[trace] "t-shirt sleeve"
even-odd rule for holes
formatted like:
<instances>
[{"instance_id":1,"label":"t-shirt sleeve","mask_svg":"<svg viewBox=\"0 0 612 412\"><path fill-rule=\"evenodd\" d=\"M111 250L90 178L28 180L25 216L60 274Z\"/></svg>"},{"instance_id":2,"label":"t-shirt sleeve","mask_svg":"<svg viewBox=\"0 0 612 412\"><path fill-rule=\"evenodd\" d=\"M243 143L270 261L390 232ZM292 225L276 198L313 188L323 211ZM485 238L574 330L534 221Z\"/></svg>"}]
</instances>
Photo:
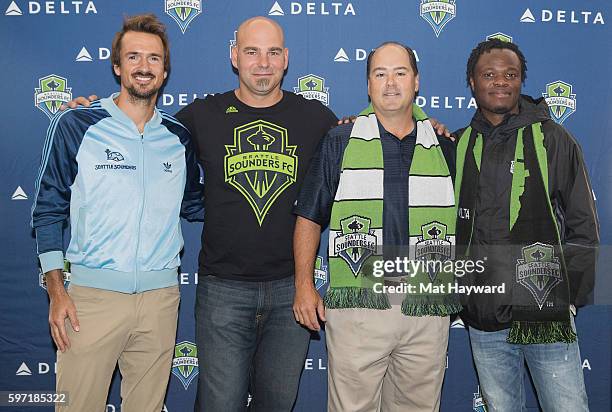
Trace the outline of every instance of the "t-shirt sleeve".
<instances>
[{"instance_id":1,"label":"t-shirt sleeve","mask_svg":"<svg viewBox=\"0 0 612 412\"><path fill-rule=\"evenodd\" d=\"M320 142L314 156L311 161L309 168L294 206L293 213L315 222L323 227L327 226L331 213L331 209L339 181L342 156L348 140L348 136L345 137L337 134L332 129Z\"/></svg>"},{"instance_id":2,"label":"t-shirt sleeve","mask_svg":"<svg viewBox=\"0 0 612 412\"><path fill-rule=\"evenodd\" d=\"M337 126L338 119L336 115L327 107L325 107L324 114L326 123L329 124L329 128L331 129Z\"/></svg>"},{"instance_id":3,"label":"t-shirt sleeve","mask_svg":"<svg viewBox=\"0 0 612 412\"><path fill-rule=\"evenodd\" d=\"M194 102L183 108L178 112L174 116L178 121L184 125L192 135L194 131L194 107L196 103Z\"/></svg>"}]
</instances>

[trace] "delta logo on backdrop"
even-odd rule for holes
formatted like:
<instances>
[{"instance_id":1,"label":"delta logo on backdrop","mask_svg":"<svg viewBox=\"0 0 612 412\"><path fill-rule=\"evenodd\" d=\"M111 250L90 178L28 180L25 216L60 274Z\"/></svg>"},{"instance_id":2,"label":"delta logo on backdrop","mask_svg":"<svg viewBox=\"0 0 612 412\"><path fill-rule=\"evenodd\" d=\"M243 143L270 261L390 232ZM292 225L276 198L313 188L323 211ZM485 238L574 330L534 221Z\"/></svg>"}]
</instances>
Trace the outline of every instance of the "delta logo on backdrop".
<instances>
[{"instance_id":1,"label":"delta logo on backdrop","mask_svg":"<svg viewBox=\"0 0 612 412\"><path fill-rule=\"evenodd\" d=\"M70 101L72 98L71 88L68 87L68 83L66 78L55 74L52 74L38 79L39 87L35 88L34 99L34 105L46 114L51 119L57 112L62 104Z\"/></svg>"},{"instance_id":2,"label":"delta logo on backdrop","mask_svg":"<svg viewBox=\"0 0 612 412\"><path fill-rule=\"evenodd\" d=\"M183 34L184 34L190 24L202 11L202 4L201 0L165 0L165 12L177 23Z\"/></svg>"},{"instance_id":3,"label":"delta logo on backdrop","mask_svg":"<svg viewBox=\"0 0 612 412\"><path fill-rule=\"evenodd\" d=\"M601 11L585 10L559 10L543 9L539 12L533 13L530 8L527 8L520 17L519 21L522 23L558 23L581 24L604 25L605 23L604 15Z\"/></svg>"},{"instance_id":4,"label":"delta logo on backdrop","mask_svg":"<svg viewBox=\"0 0 612 412\"><path fill-rule=\"evenodd\" d=\"M291 2L283 2L284 8L280 5L279 1L275 1L268 12L268 16L302 15L300 14L313 15L351 16L356 16L356 10L351 2L340 2L336 1L318 2L299 2L295 1Z\"/></svg>"},{"instance_id":5,"label":"delta logo on backdrop","mask_svg":"<svg viewBox=\"0 0 612 412\"><path fill-rule=\"evenodd\" d=\"M95 58L95 60L101 61L110 59L111 51L109 48L101 47L94 49L94 55L92 55L86 46L82 46L78 53L77 53L75 58L75 62L93 62ZM97 55L95 52L97 49Z\"/></svg>"},{"instance_id":6,"label":"delta logo on backdrop","mask_svg":"<svg viewBox=\"0 0 612 412\"><path fill-rule=\"evenodd\" d=\"M348 49L341 47L334 56L333 61L337 63L350 63L353 61L357 62L361 61L365 61L369 52L368 49L362 48ZM417 63L421 62L417 51L413 49ZM354 57L352 60L346 50L350 50L350 56Z\"/></svg>"},{"instance_id":7,"label":"delta logo on backdrop","mask_svg":"<svg viewBox=\"0 0 612 412\"><path fill-rule=\"evenodd\" d=\"M424 20L428 22L434 31L437 38L448 22L449 23L456 15L456 9L455 0L421 0L420 9L420 15Z\"/></svg>"},{"instance_id":8,"label":"delta logo on backdrop","mask_svg":"<svg viewBox=\"0 0 612 412\"><path fill-rule=\"evenodd\" d=\"M28 198L27 194L25 192L21 186L18 186L11 196L11 200L15 201L16 200L27 200Z\"/></svg>"},{"instance_id":9,"label":"delta logo on backdrop","mask_svg":"<svg viewBox=\"0 0 612 412\"><path fill-rule=\"evenodd\" d=\"M420 108L437 109L477 109L475 98L471 96L428 96L420 95L415 98L415 102ZM354 61L366 61L368 52L365 48L346 49L341 47L335 55L333 61L337 63L349 63L353 62L346 51L350 49L352 57L354 54ZM413 50L415 55L416 61L420 62L417 50Z\"/></svg>"},{"instance_id":10,"label":"delta logo on backdrop","mask_svg":"<svg viewBox=\"0 0 612 412\"><path fill-rule=\"evenodd\" d=\"M191 383L199 373L199 368L197 354L197 347L193 342L187 341L183 341L176 344L175 349L171 372L175 376L180 380L180 381L186 391Z\"/></svg>"},{"instance_id":11,"label":"delta logo on backdrop","mask_svg":"<svg viewBox=\"0 0 612 412\"><path fill-rule=\"evenodd\" d=\"M572 92L573 86L570 84L560 80L559 80L546 84L546 91L541 93L549 107L551 118L557 123L561 124L571 115L576 111L576 95Z\"/></svg>"},{"instance_id":12,"label":"delta logo on backdrop","mask_svg":"<svg viewBox=\"0 0 612 412\"><path fill-rule=\"evenodd\" d=\"M98 14L94 1L46 1L11 1L4 14L7 16L16 16L44 14L50 15L59 14L65 15L70 14Z\"/></svg>"},{"instance_id":13,"label":"delta logo on backdrop","mask_svg":"<svg viewBox=\"0 0 612 412\"><path fill-rule=\"evenodd\" d=\"M314 74L310 74L298 78L298 86L293 88L295 93L302 96L307 99L312 100L318 100L327 107L329 104L329 88L325 86L325 79Z\"/></svg>"},{"instance_id":14,"label":"delta logo on backdrop","mask_svg":"<svg viewBox=\"0 0 612 412\"><path fill-rule=\"evenodd\" d=\"M465 325L463 321L460 317L458 317L451 323L450 327L451 329L453 328L462 329L466 329Z\"/></svg>"}]
</instances>

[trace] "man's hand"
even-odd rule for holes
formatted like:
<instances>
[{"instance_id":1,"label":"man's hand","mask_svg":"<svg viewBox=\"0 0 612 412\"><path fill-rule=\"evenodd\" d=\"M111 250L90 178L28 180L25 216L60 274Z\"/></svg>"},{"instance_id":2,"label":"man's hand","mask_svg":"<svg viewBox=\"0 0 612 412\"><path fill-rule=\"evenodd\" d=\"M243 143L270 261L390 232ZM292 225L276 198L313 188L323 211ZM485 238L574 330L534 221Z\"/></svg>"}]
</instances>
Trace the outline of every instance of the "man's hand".
<instances>
[{"instance_id":1,"label":"man's hand","mask_svg":"<svg viewBox=\"0 0 612 412\"><path fill-rule=\"evenodd\" d=\"M302 325L313 331L319 331L320 329L319 319L324 322L326 321L325 316L325 310L322 299L314 286L315 285L304 285L296 287L293 309L294 315L297 321Z\"/></svg>"},{"instance_id":2,"label":"man's hand","mask_svg":"<svg viewBox=\"0 0 612 412\"><path fill-rule=\"evenodd\" d=\"M77 97L67 103L60 106L60 110L63 111L67 109L69 107L73 109L79 106L89 107L91 102L98 99L97 95L91 95L86 98L82 96Z\"/></svg>"},{"instance_id":3,"label":"man's hand","mask_svg":"<svg viewBox=\"0 0 612 412\"><path fill-rule=\"evenodd\" d=\"M296 220L293 242L294 246L295 276L295 295L293 309L294 315L297 322L311 330L316 331L320 330L319 319L324 322L325 320L325 309L321 298L314 285L313 279L314 271L314 265L317 248L319 244L321 232L321 226L315 222L302 217L298 216Z\"/></svg>"},{"instance_id":4,"label":"man's hand","mask_svg":"<svg viewBox=\"0 0 612 412\"><path fill-rule=\"evenodd\" d=\"M338 120L337 125L347 124L349 123L353 123L356 121L357 117L358 116L351 115L353 116L345 116Z\"/></svg>"},{"instance_id":5,"label":"man's hand","mask_svg":"<svg viewBox=\"0 0 612 412\"><path fill-rule=\"evenodd\" d=\"M437 119L433 118L429 118L431 124L434 129L438 135L442 135L449 139L453 141L455 141L455 139L451 134L450 132L443 123L439 122Z\"/></svg>"},{"instance_id":6,"label":"man's hand","mask_svg":"<svg viewBox=\"0 0 612 412\"><path fill-rule=\"evenodd\" d=\"M65 320L67 316L74 331L78 332L80 328L75 305L72 300L63 287L63 274L61 270L54 270L46 273L47 287L50 299L49 316L49 321L52 338L60 351L63 352L70 348L70 342L66 333Z\"/></svg>"}]
</instances>

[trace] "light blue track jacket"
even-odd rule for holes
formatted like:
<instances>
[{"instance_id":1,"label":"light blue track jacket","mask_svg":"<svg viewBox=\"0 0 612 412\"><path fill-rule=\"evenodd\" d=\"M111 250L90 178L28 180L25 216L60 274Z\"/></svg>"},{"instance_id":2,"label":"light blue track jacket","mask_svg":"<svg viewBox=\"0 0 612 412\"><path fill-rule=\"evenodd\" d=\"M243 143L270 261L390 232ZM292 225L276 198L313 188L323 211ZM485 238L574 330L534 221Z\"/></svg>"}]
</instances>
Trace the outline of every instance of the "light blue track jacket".
<instances>
[{"instance_id":1,"label":"light blue track jacket","mask_svg":"<svg viewBox=\"0 0 612 412\"><path fill-rule=\"evenodd\" d=\"M69 216L71 236L65 258L71 263L71 282L77 285L128 293L135 293L175 285L183 241L180 224L180 215L190 220L203 220L203 203L199 169L189 133L176 119L157 108L141 135L133 121L112 101L116 94L92 103L90 107L66 111L53 118L48 130L36 185L36 193L32 211L32 225L35 230L39 257L43 273L63 267L63 228Z\"/></svg>"}]
</instances>

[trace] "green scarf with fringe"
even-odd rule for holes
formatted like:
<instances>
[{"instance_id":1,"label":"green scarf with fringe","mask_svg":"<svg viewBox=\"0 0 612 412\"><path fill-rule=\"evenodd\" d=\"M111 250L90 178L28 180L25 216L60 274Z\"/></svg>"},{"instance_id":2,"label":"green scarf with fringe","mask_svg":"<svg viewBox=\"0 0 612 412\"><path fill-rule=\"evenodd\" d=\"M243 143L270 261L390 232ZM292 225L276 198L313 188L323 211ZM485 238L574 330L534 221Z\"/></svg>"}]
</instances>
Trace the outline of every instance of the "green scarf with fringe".
<instances>
[{"instance_id":1,"label":"green scarf with fringe","mask_svg":"<svg viewBox=\"0 0 612 412\"><path fill-rule=\"evenodd\" d=\"M568 277L562 249L557 221L551 204L548 187L548 163L541 123L535 123L528 127L522 128L517 131L515 154L512 166L512 182L510 196L510 244L506 253L515 272L499 274L506 281L507 293L511 293L512 313L512 324L508 339L508 343L527 344L536 344L562 342L569 343L576 341L576 335L571 326ZM470 249L474 227L475 207L483 146L483 136L468 126L460 138L457 150L457 171L455 183L455 196L461 216L469 218L457 219L457 256L470 257Z\"/></svg>"},{"instance_id":2,"label":"green scarf with fringe","mask_svg":"<svg viewBox=\"0 0 612 412\"><path fill-rule=\"evenodd\" d=\"M374 268L382 269L383 257L383 198L384 162L377 118L371 106L362 112L353 125L349 141L343 155L340 179L332 208L329 230L329 261L330 287L325 297L326 307L331 309L354 308L387 309L391 307L388 295L381 292L385 277L375 276ZM452 179L435 133L427 117L417 106L413 105L413 114L416 119L417 137L409 174L409 212L408 218L410 239L409 256L413 262L419 261L423 264L414 272L407 274L402 278L406 292L402 304L402 313L411 316L445 316L462 310L457 296L449 292L449 285L455 283L453 273L443 266L444 262L451 263L454 253L456 214Z\"/></svg>"}]
</instances>

